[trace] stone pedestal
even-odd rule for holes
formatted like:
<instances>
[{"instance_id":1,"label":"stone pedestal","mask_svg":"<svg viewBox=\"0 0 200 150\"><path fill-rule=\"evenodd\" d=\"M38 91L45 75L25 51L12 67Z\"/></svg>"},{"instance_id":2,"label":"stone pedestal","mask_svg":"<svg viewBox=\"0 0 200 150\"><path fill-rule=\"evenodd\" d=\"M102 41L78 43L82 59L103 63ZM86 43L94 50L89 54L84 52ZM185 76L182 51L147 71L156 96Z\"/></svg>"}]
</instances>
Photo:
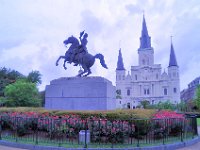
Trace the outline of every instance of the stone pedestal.
<instances>
[{"instance_id":1,"label":"stone pedestal","mask_svg":"<svg viewBox=\"0 0 200 150\"><path fill-rule=\"evenodd\" d=\"M45 108L47 109L62 110L111 110L116 108L115 95L115 88L112 84L112 82L104 78L100 77L68 77L66 78L62 78L56 79L51 81L49 86L48 84L46 87L45 100Z\"/></svg>"}]
</instances>

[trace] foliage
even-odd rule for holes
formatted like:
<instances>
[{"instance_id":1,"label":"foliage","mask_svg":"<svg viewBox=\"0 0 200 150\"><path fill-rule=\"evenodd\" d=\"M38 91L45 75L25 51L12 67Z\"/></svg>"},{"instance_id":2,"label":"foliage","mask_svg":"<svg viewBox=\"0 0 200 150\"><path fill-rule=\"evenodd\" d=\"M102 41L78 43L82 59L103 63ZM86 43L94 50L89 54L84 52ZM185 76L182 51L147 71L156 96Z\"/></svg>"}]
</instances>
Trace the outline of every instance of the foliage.
<instances>
[{"instance_id":1,"label":"foliage","mask_svg":"<svg viewBox=\"0 0 200 150\"><path fill-rule=\"evenodd\" d=\"M144 139L145 137L145 135L147 135L149 128L150 122L147 120L134 120L133 122L135 126L135 132L133 132L131 136L136 138L137 139Z\"/></svg>"},{"instance_id":2,"label":"foliage","mask_svg":"<svg viewBox=\"0 0 200 150\"><path fill-rule=\"evenodd\" d=\"M168 100L167 101L161 102L161 101L157 104L147 106L147 108L150 108L153 109L151 108L156 109L164 109L175 110L176 109L176 105L175 105Z\"/></svg>"},{"instance_id":3,"label":"foliage","mask_svg":"<svg viewBox=\"0 0 200 150\"><path fill-rule=\"evenodd\" d=\"M15 107L17 108L12 107L8 108L6 107L2 107L0 110L0 114L6 112L10 113L15 112L23 113L32 112L36 112L40 114L47 114L51 116L58 116L69 115L73 114L74 115L78 115L82 118L93 117L103 118L116 119L120 119L127 120L131 118L150 118L155 114L156 110L150 109L142 109L126 110L122 110L104 111L67 111L49 110L45 110L47 109L36 107L38 108L32 107Z\"/></svg>"},{"instance_id":4,"label":"foliage","mask_svg":"<svg viewBox=\"0 0 200 150\"><path fill-rule=\"evenodd\" d=\"M200 118L197 118L197 125L200 126Z\"/></svg>"},{"instance_id":5,"label":"foliage","mask_svg":"<svg viewBox=\"0 0 200 150\"><path fill-rule=\"evenodd\" d=\"M29 82L37 84L37 85L42 83L41 79L41 75L39 71L33 71L29 73L27 77L26 76L22 74L17 71L5 68L5 67L1 68L0 69L0 97L4 97L5 95L4 90L5 92L5 87L11 84L16 82L19 79L23 79L28 81Z\"/></svg>"},{"instance_id":6,"label":"foliage","mask_svg":"<svg viewBox=\"0 0 200 150\"><path fill-rule=\"evenodd\" d=\"M91 137L92 135L92 142L102 142L119 143L123 143L124 141L124 136L125 136L129 135L131 131L135 131L134 124L129 124L129 122L128 121L116 120L111 120L103 119L99 120L99 119L94 117L89 123L90 123L89 129L92 131ZM132 125L132 130L128 130L130 129L130 125Z\"/></svg>"},{"instance_id":7,"label":"foliage","mask_svg":"<svg viewBox=\"0 0 200 150\"><path fill-rule=\"evenodd\" d=\"M17 71L5 68L5 67L1 68L0 69L0 96L4 96L4 88L8 85L15 82L17 79L24 78L24 75L23 75Z\"/></svg>"},{"instance_id":8,"label":"foliage","mask_svg":"<svg viewBox=\"0 0 200 150\"><path fill-rule=\"evenodd\" d=\"M5 95L6 99L5 106L15 107L22 106L27 106L29 107L34 106L32 107L40 106L41 100L39 99L39 95L38 90L35 84L33 83L27 82L24 80L17 80L16 82L7 86L6 85L5 91Z\"/></svg>"},{"instance_id":9,"label":"foliage","mask_svg":"<svg viewBox=\"0 0 200 150\"><path fill-rule=\"evenodd\" d=\"M127 120L119 119L111 119L89 116L86 118L82 118L78 115L71 113L60 116L46 112L42 113L36 112L13 112L4 112L0 113L1 123L3 130L10 129L16 133L20 136L26 135L30 133L34 133L35 131L43 133L48 133L45 135L52 139L58 139L62 138L72 140L77 138L78 133L82 130L89 130L91 135L91 141L101 143L124 143L127 139L131 138L140 139L146 139L148 134L148 137L157 139L161 138L165 135L174 136L178 136L183 130L184 125L189 125L183 116L174 112L170 111L160 111L156 113L152 119L134 119L128 118Z\"/></svg>"},{"instance_id":10,"label":"foliage","mask_svg":"<svg viewBox=\"0 0 200 150\"><path fill-rule=\"evenodd\" d=\"M144 100L140 102L142 106L142 108L146 109L150 104L151 103L147 100Z\"/></svg>"},{"instance_id":11,"label":"foliage","mask_svg":"<svg viewBox=\"0 0 200 150\"><path fill-rule=\"evenodd\" d=\"M161 111L159 111L153 115L153 119L162 119L177 118L182 118L183 120L184 116L183 114L179 114L173 111L163 110Z\"/></svg>"},{"instance_id":12,"label":"foliage","mask_svg":"<svg viewBox=\"0 0 200 150\"><path fill-rule=\"evenodd\" d=\"M196 96L195 103L198 109L200 110L200 86L198 86L196 90Z\"/></svg>"},{"instance_id":13,"label":"foliage","mask_svg":"<svg viewBox=\"0 0 200 150\"><path fill-rule=\"evenodd\" d=\"M41 106L44 107L45 105L45 91L40 91L39 94L39 96L42 102L41 101Z\"/></svg>"},{"instance_id":14,"label":"foliage","mask_svg":"<svg viewBox=\"0 0 200 150\"><path fill-rule=\"evenodd\" d=\"M178 136L182 132L184 128L184 123L186 126L186 120L184 116L184 114L179 114L173 111L169 111L163 110L162 111L158 111L158 112L154 114L152 120L154 120L154 124L153 122L152 126L154 129L154 134L155 138L159 139L168 134L169 135L174 136ZM165 121L160 121L161 119Z\"/></svg>"},{"instance_id":15,"label":"foliage","mask_svg":"<svg viewBox=\"0 0 200 150\"><path fill-rule=\"evenodd\" d=\"M186 111L188 112L191 111L189 112L193 111L196 111L197 110L196 101L194 100L189 100L188 102L187 100L186 107Z\"/></svg>"},{"instance_id":16,"label":"foliage","mask_svg":"<svg viewBox=\"0 0 200 150\"><path fill-rule=\"evenodd\" d=\"M185 102L183 101L182 101L176 105L176 109L182 112L185 112L187 108L187 106Z\"/></svg>"},{"instance_id":17,"label":"foliage","mask_svg":"<svg viewBox=\"0 0 200 150\"><path fill-rule=\"evenodd\" d=\"M5 105L6 101L6 98L4 97L0 97L0 107L6 106Z\"/></svg>"},{"instance_id":18,"label":"foliage","mask_svg":"<svg viewBox=\"0 0 200 150\"><path fill-rule=\"evenodd\" d=\"M41 76L42 76L39 71L33 71L29 73L27 77L27 80L30 82L38 84L37 85L42 83Z\"/></svg>"}]
</instances>

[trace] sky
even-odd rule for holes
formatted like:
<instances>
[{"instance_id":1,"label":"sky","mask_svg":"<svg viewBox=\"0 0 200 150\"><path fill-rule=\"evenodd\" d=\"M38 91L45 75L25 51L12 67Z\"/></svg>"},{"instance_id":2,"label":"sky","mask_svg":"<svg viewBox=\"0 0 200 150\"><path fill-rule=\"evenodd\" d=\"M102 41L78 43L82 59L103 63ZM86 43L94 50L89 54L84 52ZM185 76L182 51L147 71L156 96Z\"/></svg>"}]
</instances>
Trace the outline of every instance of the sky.
<instances>
[{"instance_id":1,"label":"sky","mask_svg":"<svg viewBox=\"0 0 200 150\"><path fill-rule=\"evenodd\" d=\"M46 85L50 84L50 81L62 77L71 77L77 75L80 67L67 64L67 71L62 67L63 60L60 61L59 66L54 65L59 55L64 55L67 49L63 44L63 41L72 35L78 38L81 31L85 30L89 34L87 48L89 52L94 55L101 52L104 56L108 69L103 68L97 59L92 69L92 76L101 76L110 80L115 86L115 73L119 50L121 47L125 69L130 72L131 66L138 65L138 55L137 51L139 47L139 39L141 34L143 14L144 12L148 30L154 50L154 58L156 64L161 64L163 69L167 70L169 62L170 47L171 41L170 36L173 36L173 44L180 72L180 82L181 90L187 88L187 84L200 75L200 0L106 0L0 0L0 67L4 67L16 70L25 75L34 70L38 70L42 75L42 83L39 87L40 90L44 90Z\"/></svg>"}]
</instances>

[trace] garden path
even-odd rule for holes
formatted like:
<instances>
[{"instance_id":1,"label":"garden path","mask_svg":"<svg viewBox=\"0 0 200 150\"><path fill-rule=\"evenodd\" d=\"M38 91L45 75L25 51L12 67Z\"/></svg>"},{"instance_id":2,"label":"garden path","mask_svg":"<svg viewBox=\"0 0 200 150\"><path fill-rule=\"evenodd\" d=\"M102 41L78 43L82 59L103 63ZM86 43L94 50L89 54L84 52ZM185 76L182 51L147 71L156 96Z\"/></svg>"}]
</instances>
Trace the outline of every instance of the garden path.
<instances>
[{"instance_id":1,"label":"garden path","mask_svg":"<svg viewBox=\"0 0 200 150\"><path fill-rule=\"evenodd\" d=\"M4 146L0 145L0 150L26 150L24 149L23 149L11 147Z\"/></svg>"}]
</instances>

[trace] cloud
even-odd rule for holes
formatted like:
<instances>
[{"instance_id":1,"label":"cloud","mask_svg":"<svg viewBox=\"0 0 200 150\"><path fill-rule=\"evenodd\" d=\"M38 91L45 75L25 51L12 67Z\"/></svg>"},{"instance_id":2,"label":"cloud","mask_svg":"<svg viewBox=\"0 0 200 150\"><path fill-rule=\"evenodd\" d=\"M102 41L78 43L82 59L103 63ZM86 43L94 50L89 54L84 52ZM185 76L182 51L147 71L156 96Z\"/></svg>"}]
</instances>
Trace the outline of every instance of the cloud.
<instances>
[{"instance_id":1,"label":"cloud","mask_svg":"<svg viewBox=\"0 0 200 150\"><path fill-rule=\"evenodd\" d=\"M68 37L72 35L79 37L79 32L85 29L89 35L88 40L88 49L91 54L102 53L109 68L108 70L103 68L97 59L92 69L93 75L103 76L109 79L115 84L115 72L117 61L118 51L121 47L125 66L128 72L132 67L138 64L138 57L137 50L139 46L139 38L141 33L142 21L142 10L144 10L149 34L152 40L152 45L154 48L155 62L162 65L163 69L167 67L169 62L170 42L170 36L174 35L173 42L178 63L180 67L181 85L181 89L185 88L190 81L200 74L199 67L199 44L200 34L198 29L200 25L200 1L188 1L184 0L180 1L170 0L165 1L149 0L137 1L121 0L117 1L113 0L106 1L102 0L58 0L60 1L48 0L39 1L31 0L27 1L23 0L14 1L0 0L0 18L2 21L0 25L0 65L11 68L26 74L33 70L39 70L42 74L43 85L39 89L44 89L45 85L54 79L64 76L73 76L78 73L79 67L74 67L71 65L67 64L68 69L64 70L62 66L63 60L60 61L60 65L56 68L55 62L60 55L64 55L66 50L62 42Z\"/></svg>"},{"instance_id":2,"label":"cloud","mask_svg":"<svg viewBox=\"0 0 200 150\"><path fill-rule=\"evenodd\" d=\"M100 20L96 17L94 15L91 11L87 10L83 11L81 14L82 18L80 24L81 28L85 29L85 30L90 32L90 34L97 36L99 35L103 27L103 24L101 22L101 20Z\"/></svg>"},{"instance_id":3,"label":"cloud","mask_svg":"<svg viewBox=\"0 0 200 150\"><path fill-rule=\"evenodd\" d=\"M141 14L142 11L145 11L143 10L139 7L137 6L139 5L134 4L136 5L132 4L128 4L130 5L126 5L125 8L126 8L130 15L135 14Z\"/></svg>"}]
</instances>

